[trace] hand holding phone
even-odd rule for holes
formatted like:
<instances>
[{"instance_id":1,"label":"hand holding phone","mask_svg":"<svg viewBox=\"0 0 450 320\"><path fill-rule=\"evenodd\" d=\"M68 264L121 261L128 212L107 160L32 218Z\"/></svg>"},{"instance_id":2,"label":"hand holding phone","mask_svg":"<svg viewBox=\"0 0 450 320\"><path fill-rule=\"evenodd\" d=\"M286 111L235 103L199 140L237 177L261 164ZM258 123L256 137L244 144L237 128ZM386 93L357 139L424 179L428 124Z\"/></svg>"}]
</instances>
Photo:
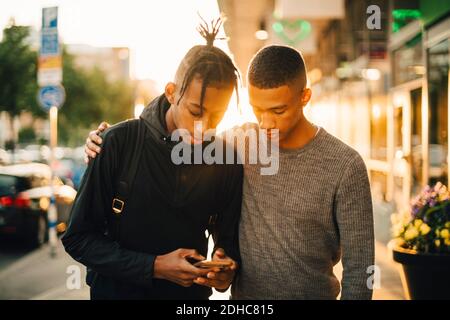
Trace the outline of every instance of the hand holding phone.
<instances>
[{"instance_id":1,"label":"hand holding phone","mask_svg":"<svg viewBox=\"0 0 450 320\"><path fill-rule=\"evenodd\" d=\"M230 261L210 261L202 260L204 261L199 261L193 264L195 266L199 268L207 269L211 269L216 268L222 270L223 270L232 266L232 262Z\"/></svg>"}]
</instances>

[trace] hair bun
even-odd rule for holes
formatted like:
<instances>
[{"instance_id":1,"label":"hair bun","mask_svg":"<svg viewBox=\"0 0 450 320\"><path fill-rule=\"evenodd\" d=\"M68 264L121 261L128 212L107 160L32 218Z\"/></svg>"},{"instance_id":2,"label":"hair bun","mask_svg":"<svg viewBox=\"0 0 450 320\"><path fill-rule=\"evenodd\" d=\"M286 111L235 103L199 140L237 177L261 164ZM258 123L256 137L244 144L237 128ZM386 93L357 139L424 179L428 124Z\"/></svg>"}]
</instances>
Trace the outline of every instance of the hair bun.
<instances>
[{"instance_id":1,"label":"hair bun","mask_svg":"<svg viewBox=\"0 0 450 320\"><path fill-rule=\"evenodd\" d=\"M217 35L224 20L222 17L216 18L218 19L213 20L208 24L198 12L198 14L202 22L197 28L197 30L200 34L206 41L206 45L209 47L213 47L214 46L214 42L216 39L219 40L223 40L226 38L217 38Z\"/></svg>"}]
</instances>

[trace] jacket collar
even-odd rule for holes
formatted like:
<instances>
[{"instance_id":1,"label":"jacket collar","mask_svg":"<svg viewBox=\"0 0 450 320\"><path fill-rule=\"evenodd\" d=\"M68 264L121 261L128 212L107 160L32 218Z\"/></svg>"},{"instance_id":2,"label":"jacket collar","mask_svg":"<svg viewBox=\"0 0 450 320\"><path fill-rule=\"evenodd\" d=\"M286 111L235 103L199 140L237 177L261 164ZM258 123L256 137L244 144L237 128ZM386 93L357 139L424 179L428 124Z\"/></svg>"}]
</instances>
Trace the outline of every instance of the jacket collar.
<instances>
[{"instance_id":1,"label":"jacket collar","mask_svg":"<svg viewBox=\"0 0 450 320\"><path fill-rule=\"evenodd\" d=\"M172 147L178 143L177 141L171 141L171 134L168 132L165 118L167 112L170 107L170 103L167 99L164 94L163 94L156 98L145 108L140 117L142 119L149 130L150 134L155 138L155 140L167 146ZM206 141L201 145L205 146L212 142L216 140L214 136L210 141Z\"/></svg>"},{"instance_id":2,"label":"jacket collar","mask_svg":"<svg viewBox=\"0 0 450 320\"><path fill-rule=\"evenodd\" d=\"M156 98L145 108L140 117L142 119L152 135L156 138L157 141L161 141L163 143L170 141L170 135L168 132L165 117L167 112L170 107L170 104L164 94L163 94Z\"/></svg>"}]
</instances>

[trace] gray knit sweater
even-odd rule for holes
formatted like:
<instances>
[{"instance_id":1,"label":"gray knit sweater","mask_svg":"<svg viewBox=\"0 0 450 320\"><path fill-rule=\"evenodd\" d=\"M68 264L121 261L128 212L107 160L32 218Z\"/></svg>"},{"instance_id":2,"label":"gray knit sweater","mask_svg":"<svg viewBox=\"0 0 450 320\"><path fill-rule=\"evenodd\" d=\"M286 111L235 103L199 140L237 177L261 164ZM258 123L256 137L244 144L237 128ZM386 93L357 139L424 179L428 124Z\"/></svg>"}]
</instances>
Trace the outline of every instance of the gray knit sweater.
<instances>
[{"instance_id":1,"label":"gray knit sweater","mask_svg":"<svg viewBox=\"0 0 450 320\"><path fill-rule=\"evenodd\" d=\"M374 239L373 216L370 187L366 167L360 155L353 149L321 128L316 137L301 149L293 150L280 150L278 174L272 175L261 175L260 165L245 164L242 211L239 234L240 249L242 261L236 280L232 287L232 299L336 299L341 289L340 283L333 273L333 267L342 258L343 266L342 299L370 299L373 291L368 288L368 267L374 265Z\"/></svg>"}]
</instances>

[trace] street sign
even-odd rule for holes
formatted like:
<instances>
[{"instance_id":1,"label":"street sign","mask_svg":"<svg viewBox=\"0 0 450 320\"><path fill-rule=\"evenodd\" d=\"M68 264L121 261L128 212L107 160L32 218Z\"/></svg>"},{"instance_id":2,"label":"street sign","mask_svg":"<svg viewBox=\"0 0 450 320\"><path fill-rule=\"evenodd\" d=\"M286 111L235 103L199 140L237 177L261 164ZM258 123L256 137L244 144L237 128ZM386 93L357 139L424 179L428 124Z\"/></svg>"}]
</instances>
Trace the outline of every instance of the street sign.
<instances>
[{"instance_id":1,"label":"street sign","mask_svg":"<svg viewBox=\"0 0 450 320\"><path fill-rule=\"evenodd\" d=\"M38 85L41 87L52 85L59 85L62 81L62 58L59 54L54 56L39 56L38 63L38 74L37 72L38 79Z\"/></svg>"},{"instance_id":2,"label":"street sign","mask_svg":"<svg viewBox=\"0 0 450 320\"><path fill-rule=\"evenodd\" d=\"M58 7L42 8L42 20L41 39L39 55L37 78L38 84L41 87L61 85L62 79L62 60L58 34Z\"/></svg>"},{"instance_id":3,"label":"street sign","mask_svg":"<svg viewBox=\"0 0 450 320\"><path fill-rule=\"evenodd\" d=\"M42 13L42 28L44 29L53 28L57 28L58 16L58 7L46 7L48 8L43 8Z\"/></svg>"},{"instance_id":4,"label":"street sign","mask_svg":"<svg viewBox=\"0 0 450 320\"><path fill-rule=\"evenodd\" d=\"M38 71L38 84L40 87L49 86L59 85L62 81L62 69L60 68L56 68L52 69L43 69Z\"/></svg>"},{"instance_id":5,"label":"street sign","mask_svg":"<svg viewBox=\"0 0 450 320\"><path fill-rule=\"evenodd\" d=\"M59 85L57 86L47 86L40 88L38 94L38 98L39 104L43 107L45 111L49 111L51 107L56 106L54 107L60 108L64 102L65 100L65 91L63 87L64 86Z\"/></svg>"},{"instance_id":6,"label":"street sign","mask_svg":"<svg viewBox=\"0 0 450 320\"><path fill-rule=\"evenodd\" d=\"M49 29L42 29L41 32L41 42L40 55L58 55L60 54L59 45L58 32L56 28L53 28Z\"/></svg>"},{"instance_id":7,"label":"street sign","mask_svg":"<svg viewBox=\"0 0 450 320\"><path fill-rule=\"evenodd\" d=\"M62 68L62 58L60 55L57 55L53 56L39 56L38 61L38 68L41 69L47 69L58 68Z\"/></svg>"}]
</instances>

